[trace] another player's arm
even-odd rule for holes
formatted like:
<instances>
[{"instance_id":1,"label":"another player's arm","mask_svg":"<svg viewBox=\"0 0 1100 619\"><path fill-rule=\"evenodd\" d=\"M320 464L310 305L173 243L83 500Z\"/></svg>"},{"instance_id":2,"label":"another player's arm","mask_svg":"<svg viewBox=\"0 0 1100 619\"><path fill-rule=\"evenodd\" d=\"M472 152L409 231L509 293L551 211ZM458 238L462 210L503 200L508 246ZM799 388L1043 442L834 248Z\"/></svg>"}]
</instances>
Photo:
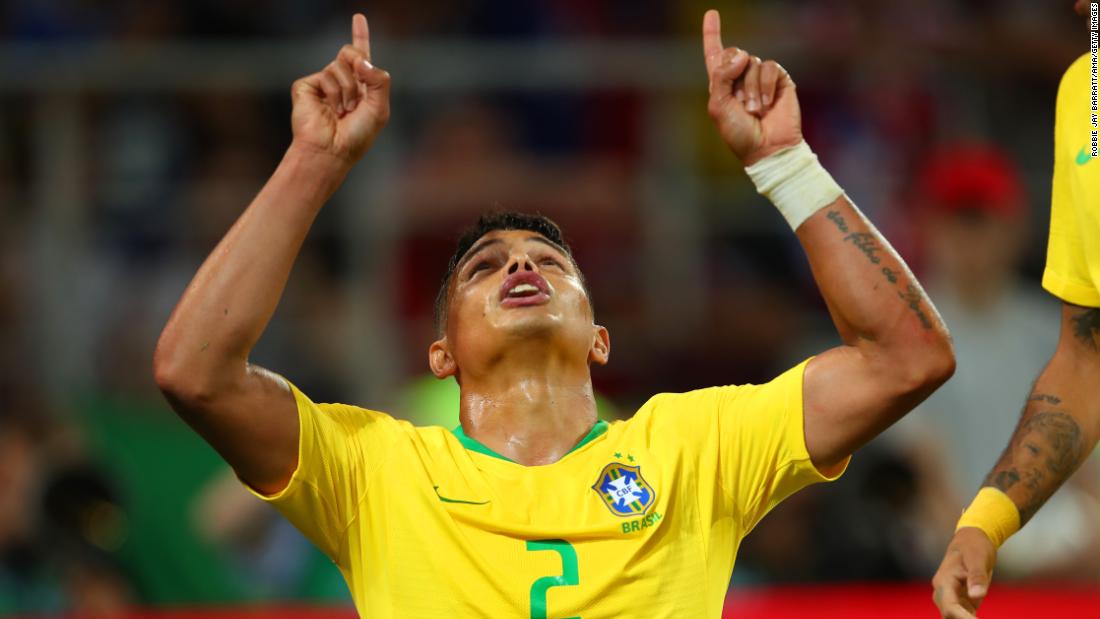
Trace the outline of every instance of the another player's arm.
<instances>
[{"instance_id":1,"label":"another player's arm","mask_svg":"<svg viewBox=\"0 0 1100 619\"><path fill-rule=\"evenodd\" d=\"M1027 523L1036 512L1089 455L1100 437L1100 400L1097 396L1097 383L1100 378L1100 308L1089 308L1063 303L1060 340L1054 354L1036 381L1010 442L983 484L1004 491L1018 508L1021 526Z\"/></svg>"},{"instance_id":2,"label":"another player's arm","mask_svg":"<svg viewBox=\"0 0 1100 619\"><path fill-rule=\"evenodd\" d=\"M158 341L153 363L155 380L175 410L224 457L242 479L262 492L273 493L283 489L297 465L298 420L294 398L281 380L248 362L248 358L276 308L298 252L317 213L372 142L389 117L389 74L370 65L369 34L364 16L353 17L353 44L344 46L336 59L321 71L296 81L292 88L292 115L293 141L273 175L199 269L172 314Z\"/></svg>"},{"instance_id":3,"label":"another player's arm","mask_svg":"<svg viewBox=\"0 0 1100 619\"><path fill-rule=\"evenodd\" d=\"M983 487L995 488L1008 496L1018 513L1018 526L1023 526L1084 461L1100 439L1100 400L1097 396L1097 385L1100 380L1100 308L1089 308L1063 303L1060 339L1054 354L1037 379L1009 444L983 483ZM934 600L945 618L971 618L988 590L997 549L990 537L978 527L962 526L956 533L933 580Z\"/></svg>"},{"instance_id":4,"label":"another player's arm","mask_svg":"<svg viewBox=\"0 0 1100 619\"><path fill-rule=\"evenodd\" d=\"M897 420L949 378L954 369L954 356L947 330L921 286L892 247L842 193L817 211L810 195L807 204L777 205L793 223L844 345L815 357L807 367L804 380L805 438L812 462L825 470L844 461L847 456ZM703 38L710 84L709 111L726 143L747 167L782 161L769 155L796 152L789 147L802 144L800 113L793 80L777 63L752 57L740 49L722 47L718 13L712 10L704 17ZM793 212L805 207L805 220Z\"/></svg>"}]
</instances>

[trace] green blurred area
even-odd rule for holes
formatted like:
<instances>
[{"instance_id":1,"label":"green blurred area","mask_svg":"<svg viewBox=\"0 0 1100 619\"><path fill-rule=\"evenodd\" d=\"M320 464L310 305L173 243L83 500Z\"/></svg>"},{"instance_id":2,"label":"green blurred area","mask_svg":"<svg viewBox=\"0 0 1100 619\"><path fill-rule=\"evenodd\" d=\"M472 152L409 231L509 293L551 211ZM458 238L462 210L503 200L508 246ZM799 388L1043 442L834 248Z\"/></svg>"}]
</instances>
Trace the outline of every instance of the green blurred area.
<instances>
[{"instance_id":1,"label":"green blurred area","mask_svg":"<svg viewBox=\"0 0 1100 619\"><path fill-rule=\"evenodd\" d=\"M207 486L226 473L227 467L218 454L168 410L162 402L94 396L80 401L81 417L91 448L107 473L116 483L128 521L124 540L115 553L122 569L131 576L139 598L150 604L199 604L255 601L263 599L301 599L313 601L345 601L348 597L343 579L337 568L320 552L309 546L298 580L292 587L274 592L241 571L248 566L235 566L224 550L216 548L199 534L196 518L196 499Z\"/></svg>"}]
</instances>

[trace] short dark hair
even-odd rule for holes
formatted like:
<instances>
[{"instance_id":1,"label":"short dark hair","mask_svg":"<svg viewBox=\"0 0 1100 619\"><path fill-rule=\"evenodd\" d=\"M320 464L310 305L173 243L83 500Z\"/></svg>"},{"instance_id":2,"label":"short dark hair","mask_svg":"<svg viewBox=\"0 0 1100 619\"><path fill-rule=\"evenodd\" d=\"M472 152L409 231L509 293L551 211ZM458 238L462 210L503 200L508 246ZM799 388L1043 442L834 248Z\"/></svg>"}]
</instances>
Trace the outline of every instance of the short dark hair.
<instances>
[{"instance_id":1,"label":"short dark hair","mask_svg":"<svg viewBox=\"0 0 1100 619\"><path fill-rule=\"evenodd\" d=\"M573 256L571 249L564 239L561 229L554 221L540 214L530 214L511 211L493 211L481 215L474 224L466 228L459 237L456 248L448 263L434 306L434 323L437 334L441 336L446 323L446 318L449 305L449 292L452 279L459 263L465 255L481 237L491 232L501 230L526 230L540 235L558 247L569 259L577 272L591 306L592 298L586 282Z\"/></svg>"}]
</instances>

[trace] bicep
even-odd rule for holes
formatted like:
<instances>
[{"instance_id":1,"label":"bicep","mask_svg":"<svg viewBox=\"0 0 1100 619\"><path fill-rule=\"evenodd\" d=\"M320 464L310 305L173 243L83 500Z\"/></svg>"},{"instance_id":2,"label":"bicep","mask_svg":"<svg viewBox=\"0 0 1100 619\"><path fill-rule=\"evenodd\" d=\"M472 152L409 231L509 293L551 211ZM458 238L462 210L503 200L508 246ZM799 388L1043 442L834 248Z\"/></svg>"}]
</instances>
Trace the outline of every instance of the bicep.
<instances>
[{"instance_id":1,"label":"bicep","mask_svg":"<svg viewBox=\"0 0 1100 619\"><path fill-rule=\"evenodd\" d=\"M1035 393L1045 394L1049 393L1061 400L1074 416L1079 418L1086 437L1093 442L1100 433L1100 399L1096 398L1100 379L1100 309L1062 303L1061 332L1055 353L1037 381L1035 387Z\"/></svg>"},{"instance_id":2,"label":"bicep","mask_svg":"<svg viewBox=\"0 0 1100 619\"><path fill-rule=\"evenodd\" d=\"M1087 365L1091 368L1095 368L1100 361L1100 308L1092 307L1085 307L1069 303L1063 302L1062 307L1061 330L1059 345L1059 352L1079 358L1083 364Z\"/></svg>"},{"instance_id":3,"label":"bicep","mask_svg":"<svg viewBox=\"0 0 1100 619\"><path fill-rule=\"evenodd\" d=\"M819 470L826 471L841 464L857 449L885 430L929 394L908 388L891 370L889 361L874 359L875 351L862 350L854 346L839 346L811 359L806 368L803 387L804 431L807 450L813 463Z\"/></svg>"},{"instance_id":4,"label":"bicep","mask_svg":"<svg viewBox=\"0 0 1100 619\"><path fill-rule=\"evenodd\" d=\"M258 366L248 365L242 374L208 397L192 399L175 397L170 391L165 394L174 410L222 456L244 482L263 494L274 494L285 488L298 464L299 423L296 400L284 378Z\"/></svg>"}]
</instances>

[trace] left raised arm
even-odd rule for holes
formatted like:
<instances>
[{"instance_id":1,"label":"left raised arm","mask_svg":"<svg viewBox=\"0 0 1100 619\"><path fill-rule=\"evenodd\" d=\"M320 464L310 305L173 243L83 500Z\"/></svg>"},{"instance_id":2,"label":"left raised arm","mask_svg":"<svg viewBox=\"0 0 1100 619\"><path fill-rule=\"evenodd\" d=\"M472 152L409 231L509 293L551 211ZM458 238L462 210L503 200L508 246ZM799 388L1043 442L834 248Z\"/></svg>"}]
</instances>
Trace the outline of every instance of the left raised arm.
<instances>
[{"instance_id":1,"label":"left raised arm","mask_svg":"<svg viewBox=\"0 0 1100 619\"><path fill-rule=\"evenodd\" d=\"M934 306L901 258L861 212L843 196L810 216L796 231L808 258L814 275L844 344L813 358L806 368L803 391L805 440L812 460L819 467L828 467L839 462L906 414L949 378L954 370L954 356L947 330Z\"/></svg>"},{"instance_id":2,"label":"left raised arm","mask_svg":"<svg viewBox=\"0 0 1100 619\"><path fill-rule=\"evenodd\" d=\"M779 64L754 57L735 47L723 48L717 11L709 11L704 18L703 40L710 85L708 110L724 140L747 168L759 190L771 199L792 225L807 254L815 278L844 344L815 357L807 366L803 391L805 440L811 459L818 468L830 469L909 411L950 377L954 370L954 357L947 329L920 285L897 253L824 171L802 139L799 108L793 80Z\"/></svg>"}]
</instances>

